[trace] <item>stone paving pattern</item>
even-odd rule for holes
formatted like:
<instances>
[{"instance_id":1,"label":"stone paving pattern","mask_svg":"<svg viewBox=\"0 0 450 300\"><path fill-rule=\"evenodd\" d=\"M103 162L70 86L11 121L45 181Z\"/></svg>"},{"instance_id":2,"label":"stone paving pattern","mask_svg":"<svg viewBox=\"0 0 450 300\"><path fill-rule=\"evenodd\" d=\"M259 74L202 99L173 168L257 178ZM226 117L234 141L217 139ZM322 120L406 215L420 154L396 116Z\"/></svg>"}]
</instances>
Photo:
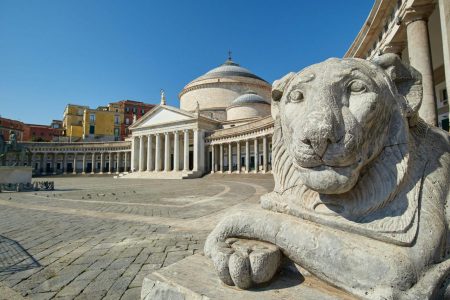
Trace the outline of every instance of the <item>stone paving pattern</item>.
<instances>
[{"instance_id":1,"label":"stone paving pattern","mask_svg":"<svg viewBox=\"0 0 450 300\"><path fill-rule=\"evenodd\" d=\"M205 238L219 218L230 209L247 204L256 205L261 194L272 189L273 181L270 175L213 176L192 180L115 180L109 177L53 177L57 190L50 192L0 193L0 283L28 299L139 299L142 281L145 276L162 267L167 266L202 250Z\"/></svg>"}]
</instances>

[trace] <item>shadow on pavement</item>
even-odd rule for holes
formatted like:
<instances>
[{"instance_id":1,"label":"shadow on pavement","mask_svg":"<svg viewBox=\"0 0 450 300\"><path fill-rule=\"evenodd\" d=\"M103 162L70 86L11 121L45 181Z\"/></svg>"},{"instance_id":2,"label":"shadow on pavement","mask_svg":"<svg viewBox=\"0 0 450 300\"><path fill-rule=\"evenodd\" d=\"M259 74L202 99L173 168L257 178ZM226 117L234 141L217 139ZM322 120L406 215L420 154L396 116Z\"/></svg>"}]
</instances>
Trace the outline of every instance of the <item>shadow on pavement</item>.
<instances>
[{"instance_id":1,"label":"shadow on pavement","mask_svg":"<svg viewBox=\"0 0 450 300\"><path fill-rule=\"evenodd\" d=\"M38 261L31 256L19 243L0 234L0 275L4 275L39 267L41 266Z\"/></svg>"}]
</instances>

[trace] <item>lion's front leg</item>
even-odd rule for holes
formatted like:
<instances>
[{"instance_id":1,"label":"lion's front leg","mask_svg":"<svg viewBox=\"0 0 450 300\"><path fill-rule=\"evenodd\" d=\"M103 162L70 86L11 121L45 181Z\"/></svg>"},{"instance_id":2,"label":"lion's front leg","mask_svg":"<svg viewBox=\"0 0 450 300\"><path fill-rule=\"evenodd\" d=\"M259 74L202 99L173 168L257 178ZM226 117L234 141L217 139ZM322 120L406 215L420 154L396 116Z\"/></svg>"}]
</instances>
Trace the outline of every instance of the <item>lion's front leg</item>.
<instances>
[{"instance_id":1,"label":"lion's front leg","mask_svg":"<svg viewBox=\"0 0 450 300\"><path fill-rule=\"evenodd\" d=\"M242 289L246 289L256 284L264 283L270 281L276 273L280 265L282 257L281 251L275 244L275 240L277 229L275 220L269 220L267 213L252 213L240 212L242 213L225 218L208 237L205 247L205 252L212 260L220 279L227 285L234 285ZM267 230L268 226L272 227L272 230Z\"/></svg>"}]
</instances>

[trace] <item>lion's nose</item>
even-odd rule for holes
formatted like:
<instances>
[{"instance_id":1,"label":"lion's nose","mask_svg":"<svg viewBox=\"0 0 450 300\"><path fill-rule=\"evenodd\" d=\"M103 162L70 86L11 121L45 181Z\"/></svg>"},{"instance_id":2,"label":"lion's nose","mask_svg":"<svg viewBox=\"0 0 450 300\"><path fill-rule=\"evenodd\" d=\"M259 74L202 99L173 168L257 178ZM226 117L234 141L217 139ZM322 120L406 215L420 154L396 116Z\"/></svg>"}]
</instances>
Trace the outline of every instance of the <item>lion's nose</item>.
<instances>
[{"instance_id":1,"label":"lion's nose","mask_svg":"<svg viewBox=\"0 0 450 300\"><path fill-rule=\"evenodd\" d=\"M322 157L325 153L329 143L331 143L331 142L328 138L322 139L324 138L308 137L310 138L305 138L301 140L301 142L311 147L316 154L320 157Z\"/></svg>"}]
</instances>

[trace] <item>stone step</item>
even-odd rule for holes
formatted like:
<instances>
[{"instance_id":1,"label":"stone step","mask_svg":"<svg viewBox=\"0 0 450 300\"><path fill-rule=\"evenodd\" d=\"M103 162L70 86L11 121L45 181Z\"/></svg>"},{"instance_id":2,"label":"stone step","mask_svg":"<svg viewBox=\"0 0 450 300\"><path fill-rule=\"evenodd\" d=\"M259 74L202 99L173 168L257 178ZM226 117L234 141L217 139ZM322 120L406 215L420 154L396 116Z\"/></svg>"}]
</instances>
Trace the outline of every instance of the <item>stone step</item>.
<instances>
[{"instance_id":1,"label":"stone step","mask_svg":"<svg viewBox=\"0 0 450 300\"><path fill-rule=\"evenodd\" d=\"M271 283L263 286L253 288L249 290L241 290L235 287L231 287L224 284L218 278L211 260L200 254L196 254L150 274L144 278L141 293L141 300L190 299L202 300L205 299L216 299L225 300L229 299L240 300L296 299L313 300L319 299L324 300L357 300L353 296L327 284L310 275L302 275L296 266L284 266Z\"/></svg>"}]
</instances>

